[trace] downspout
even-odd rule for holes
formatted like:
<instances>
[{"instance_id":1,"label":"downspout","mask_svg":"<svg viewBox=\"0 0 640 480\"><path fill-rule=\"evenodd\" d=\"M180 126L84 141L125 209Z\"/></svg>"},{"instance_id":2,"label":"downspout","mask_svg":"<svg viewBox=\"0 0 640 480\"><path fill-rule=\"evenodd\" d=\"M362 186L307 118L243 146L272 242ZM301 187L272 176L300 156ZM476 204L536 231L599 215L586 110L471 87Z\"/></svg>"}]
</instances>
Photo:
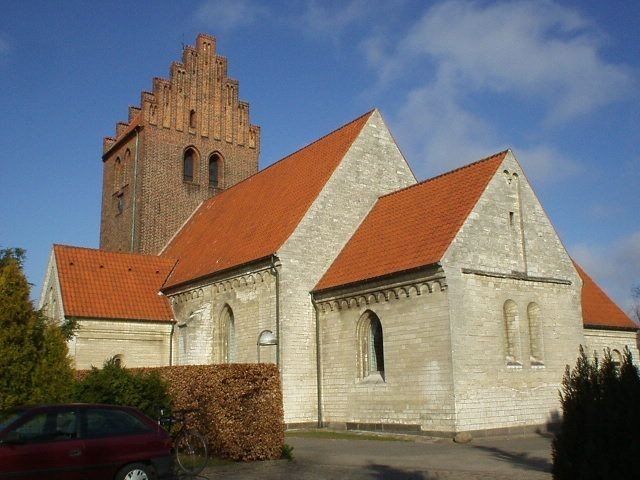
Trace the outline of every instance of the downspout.
<instances>
[{"instance_id":1,"label":"downspout","mask_svg":"<svg viewBox=\"0 0 640 480\"><path fill-rule=\"evenodd\" d=\"M170 335L169 354L169 366L172 366L173 362L172 363L173 357L173 339L175 326L175 322L174 321L171 325Z\"/></svg>"},{"instance_id":2,"label":"downspout","mask_svg":"<svg viewBox=\"0 0 640 480\"><path fill-rule=\"evenodd\" d=\"M139 145L139 130L137 126L135 130L136 132L135 150L134 163L133 182L132 205L132 227L131 231L130 252L134 252L135 231L136 221L136 204L137 182L138 159Z\"/></svg>"},{"instance_id":3,"label":"downspout","mask_svg":"<svg viewBox=\"0 0 640 480\"><path fill-rule=\"evenodd\" d=\"M279 273L277 268L275 264L275 254L271 258L271 267L270 272L275 278L275 286L276 290L275 297L276 334L276 337L278 342L276 346L276 364L280 369L280 350L281 346L280 329L280 284Z\"/></svg>"},{"instance_id":4,"label":"downspout","mask_svg":"<svg viewBox=\"0 0 640 480\"><path fill-rule=\"evenodd\" d=\"M323 427L322 387L321 357L320 344L320 336L319 313L318 307L312 293L312 303L314 308L315 316L316 342L316 347L317 393L317 425L319 429Z\"/></svg>"}]
</instances>

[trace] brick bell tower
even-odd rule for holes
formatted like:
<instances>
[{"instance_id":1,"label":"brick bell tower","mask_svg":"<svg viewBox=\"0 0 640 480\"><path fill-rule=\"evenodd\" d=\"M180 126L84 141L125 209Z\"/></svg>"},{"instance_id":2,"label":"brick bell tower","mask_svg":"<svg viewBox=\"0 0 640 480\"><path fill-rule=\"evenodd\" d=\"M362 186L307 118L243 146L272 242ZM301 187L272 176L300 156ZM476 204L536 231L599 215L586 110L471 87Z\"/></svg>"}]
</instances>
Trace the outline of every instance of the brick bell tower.
<instances>
[{"instance_id":1,"label":"brick bell tower","mask_svg":"<svg viewBox=\"0 0 640 480\"><path fill-rule=\"evenodd\" d=\"M153 78L153 92L142 92L140 107L129 107L128 122L116 123L116 137L105 137L103 147L103 183L100 248L111 251L157 254L202 201L257 172L260 146L260 128L250 123L248 103L238 99L239 81L227 77L227 59L216 54L216 40L211 35L199 34L195 45L184 47L182 63L172 62L169 79Z\"/></svg>"}]
</instances>

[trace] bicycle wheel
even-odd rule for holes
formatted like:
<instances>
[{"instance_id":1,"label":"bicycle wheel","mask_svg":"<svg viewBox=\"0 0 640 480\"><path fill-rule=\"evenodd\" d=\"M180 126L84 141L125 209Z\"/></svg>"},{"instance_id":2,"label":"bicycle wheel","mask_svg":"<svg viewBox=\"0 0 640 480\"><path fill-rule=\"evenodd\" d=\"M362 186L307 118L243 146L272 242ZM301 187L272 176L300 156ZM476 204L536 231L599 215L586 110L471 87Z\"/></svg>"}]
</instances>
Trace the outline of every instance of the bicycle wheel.
<instances>
[{"instance_id":1,"label":"bicycle wheel","mask_svg":"<svg viewBox=\"0 0 640 480\"><path fill-rule=\"evenodd\" d=\"M185 430L179 434L174 443L176 460L179 467L184 473L194 476L202 472L206 465L208 459L207 446L205 439L200 433L194 430Z\"/></svg>"}]
</instances>

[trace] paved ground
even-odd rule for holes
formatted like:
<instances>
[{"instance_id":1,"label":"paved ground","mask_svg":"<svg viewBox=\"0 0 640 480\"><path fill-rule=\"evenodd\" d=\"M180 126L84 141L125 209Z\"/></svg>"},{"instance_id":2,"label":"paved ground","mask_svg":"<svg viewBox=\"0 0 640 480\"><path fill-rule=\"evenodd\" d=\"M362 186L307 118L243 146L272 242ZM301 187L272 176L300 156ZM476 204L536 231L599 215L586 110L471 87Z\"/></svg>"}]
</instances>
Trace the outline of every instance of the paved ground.
<instances>
[{"instance_id":1,"label":"paved ground","mask_svg":"<svg viewBox=\"0 0 640 480\"><path fill-rule=\"evenodd\" d=\"M465 445L456 444L449 440L422 438L416 442L323 439L288 436L286 442L294 447L294 460L290 462L284 460L265 462L227 464L206 469L202 478L211 479L243 479L252 480L289 479L332 480L337 479L360 480L368 479L405 480L547 480L551 479L550 440L540 436L480 439Z\"/></svg>"}]
</instances>

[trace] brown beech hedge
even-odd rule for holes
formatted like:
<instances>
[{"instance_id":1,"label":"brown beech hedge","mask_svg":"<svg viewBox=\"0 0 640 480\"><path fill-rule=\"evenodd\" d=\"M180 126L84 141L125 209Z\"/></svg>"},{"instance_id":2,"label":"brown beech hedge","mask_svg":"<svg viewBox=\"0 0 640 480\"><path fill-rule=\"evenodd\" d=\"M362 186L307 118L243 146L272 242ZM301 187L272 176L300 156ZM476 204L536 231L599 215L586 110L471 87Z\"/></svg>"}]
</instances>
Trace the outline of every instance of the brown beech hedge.
<instances>
[{"instance_id":1,"label":"brown beech hedge","mask_svg":"<svg viewBox=\"0 0 640 480\"><path fill-rule=\"evenodd\" d=\"M196 409L200 412L189 417L189 421L201 431L208 439L210 455L240 461L276 459L281 457L284 444L284 426L282 393L279 372L274 364L221 364L217 365L197 365L126 369L133 374L156 371L166 383L173 409ZM77 379L81 380L88 375L89 371L77 371Z\"/></svg>"},{"instance_id":2,"label":"brown beech hedge","mask_svg":"<svg viewBox=\"0 0 640 480\"><path fill-rule=\"evenodd\" d=\"M143 370L156 370L167 383L174 409L198 409L201 413L192 418L193 422L208 439L211 455L241 461L276 459L281 457L284 443L284 426L282 392L278 368L272 364L222 364L220 365L194 365L151 368Z\"/></svg>"}]
</instances>

